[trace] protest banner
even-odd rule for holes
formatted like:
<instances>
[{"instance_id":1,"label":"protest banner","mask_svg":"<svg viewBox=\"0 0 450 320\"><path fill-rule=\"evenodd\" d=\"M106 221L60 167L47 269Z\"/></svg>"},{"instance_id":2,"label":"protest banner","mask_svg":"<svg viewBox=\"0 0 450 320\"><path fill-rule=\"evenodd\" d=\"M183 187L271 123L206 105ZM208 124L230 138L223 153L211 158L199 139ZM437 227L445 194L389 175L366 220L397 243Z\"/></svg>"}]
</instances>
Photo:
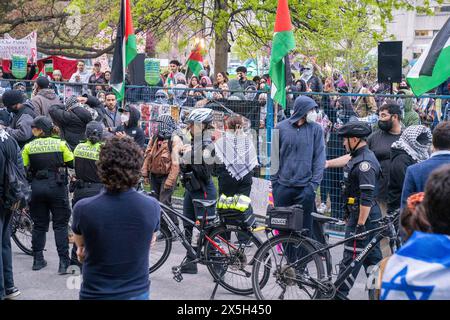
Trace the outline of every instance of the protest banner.
<instances>
[{"instance_id":1,"label":"protest banner","mask_svg":"<svg viewBox=\"0 0 450 320\"><path fill-rule=\"evenodd\" d=\"M14 55L25 56L31 63L35 63L37 60L37 32L33 32L21 39L12 38L9 34L5 34L3 39L0 39L0 58L7 60L12 60Z\"/></svg>"}]
</instances>

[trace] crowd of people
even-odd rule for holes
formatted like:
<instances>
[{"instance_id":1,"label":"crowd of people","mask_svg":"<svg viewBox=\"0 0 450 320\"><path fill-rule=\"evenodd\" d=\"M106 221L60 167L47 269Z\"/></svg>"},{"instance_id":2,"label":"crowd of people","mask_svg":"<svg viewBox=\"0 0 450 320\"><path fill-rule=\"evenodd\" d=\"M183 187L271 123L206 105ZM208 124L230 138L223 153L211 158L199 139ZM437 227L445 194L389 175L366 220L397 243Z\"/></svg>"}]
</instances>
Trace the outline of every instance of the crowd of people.
<instances>
[{"instance_id":1,"label":"crowd of people","mask_svg":"<svg viewBox=\"0 0 450 320\"><path fill-rule=\"evenodd\" d=\"M44 254L47 233L51 218L59 259L58 274L65 274L71 264L82 268L83 282L80 299L149 299L148 255L160 223L158 202L135 192L134 188L141 177L150 185L158 200L170 206L178 177L185 189L183 214L193 220L202 219L204 212L194 203L196 199L216 200L220 195L250 194L255 169L259 166L257 149L246 130L243 117L235 114L226 119L226 131L219 137L214 136L214 111L204 105L197 105L184 120L184 131L171 115L163 114L158 117L156 135L147 138L139 125L140 111L131 104L119 104L113 91L103 89L110 84L97 64L93 74L86 73L84 63L80 60L77 71L68 82L76 89L70 97L62 98L58 84L44 76L36 78L31 97L26 95L26 85L3 90L0 114L0 134L2 151L0 173L6 176L9 160L26 173L31 189L29 208L34 224L32 238L33 262L31 269L37 271L47 266ZM332 215L346 221L346 236L374 228L374 222L382 216L401 210L406 212L402 219L401 235L407 246L413 238L415 243L428 236L414 231L450 235L448 215L444 214L446 199L435 194L438 186L443 194L450 190L448 169L440 169L439 176L432 171L450 163L450 123L445 118L429 121L416 106L424 104L411 98L378 100L372 96L320 95L306 96L304 92L348 93L349 89L343 76L338 73L323 79L317 66L312 64L303 67L301 77L288 88L288 107L280 112L276 128L279 132L279 169L271 178L275 207L302 205L304 227L312 238L319 239L311 214L315 209L324 213L329 197ZM266 100L270 81L268 75L248 79L246 67L236 69L238 79L230 80L225 72L218 72L213 82L206 70L188 80L180 70L180 62L172 60L166 76L161 77L161 87L187 86L187 95L200 99L246 99L245 92L250 88L258 93L252 99ZM21 292L14 286L8 224L12 209L0 205L0 227L2 244L0 298L14 298ZM356 253L362 250L370 239L361 239L354 243L345 245L341 270L351 263ZM188 254L180 272L194 274L198 272L196 264ZM383 260L379 244L364 264L365 268ZM358 93L371 93L380 89L361 81ZM74 242L70 253L68 223L72 214ZM396 259L394 255L387 264L384 277L394 277L390 269ZM353 284L351 280L337 290L346 296ZM409 94L406 82L398 86L398 94ZM214 207L208 207L207 217L212 220L216 213ZM187 239L192 238L192 226L184 225ZM411 202L418 192L425 192L422 201ZM213 181L213 176L218 176L218 191ZM436 102L429 99L426 105L435 107ZM8 184L2 183L0 191L4 192ZM315 203L319 189L321 202ZM73 193L73 202L69 203L69 193ZM354 282L359 270L354 270ZM170 217L178 224L176 217Z\"/></svg>"}]
</instances>

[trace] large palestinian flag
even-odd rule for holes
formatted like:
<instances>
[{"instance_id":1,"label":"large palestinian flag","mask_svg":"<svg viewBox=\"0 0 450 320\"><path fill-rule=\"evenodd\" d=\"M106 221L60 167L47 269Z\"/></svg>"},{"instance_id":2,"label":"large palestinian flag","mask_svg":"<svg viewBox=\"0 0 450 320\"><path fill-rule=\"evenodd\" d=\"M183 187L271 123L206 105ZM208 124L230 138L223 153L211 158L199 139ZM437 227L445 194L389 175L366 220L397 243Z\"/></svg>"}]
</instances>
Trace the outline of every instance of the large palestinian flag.
<instances>
[{"instance_id":1,"label":"large palestinian flag","mask_svg":"<svg viewBox=\"0 0 450 320\"><path fill-rule=\"evenodd\" d=\"M413 92L417 96L419 96L438 86L447 80L450 76L450 18L449 18L427 49L422 54L407 76L407 80Z\"/></svg>"},{"instance_id":2,"label":"large palestinian flag","mask_svg":"<svg viewBox=\"0 0 450 320\"><path fill-rule=\"evenodd\" d=\"M202 52L200 44L197 44L191 52L191 53L187 61L187 65L194 75L198 77L199 76L199 72L203 69L203 59Z\"/></svg>"},{"instance_id":3,"label":"large palestinian flag","mask_svg":"<svg viewBox=\"0 0 450 320\"><path fill-rule=\"evenodd\" d=\"M291 19L287 0L279 0L278 5L274 30L274 35L272 43L272 47L269 72L272 84L271 93L271 97L284 108L286 108L286 61L285 56L287 56L289 52L295 48L295 41L292 29Z\"/></svg>"},{"instance_id":4,"label":"large palestinian flag","mask_svg":"<svg viewBox=\"0 0 450 320\"><path fill-rule=\"evenodd\" d=\"M126 68L132 60L136 57L137 53L136 37L135 37L131 13L130 0L121 0L121 9L113 58L111 74L111 86L116 94L118 101L123 101L125 94L125 80Z\"/></svg>"}]
</instances>

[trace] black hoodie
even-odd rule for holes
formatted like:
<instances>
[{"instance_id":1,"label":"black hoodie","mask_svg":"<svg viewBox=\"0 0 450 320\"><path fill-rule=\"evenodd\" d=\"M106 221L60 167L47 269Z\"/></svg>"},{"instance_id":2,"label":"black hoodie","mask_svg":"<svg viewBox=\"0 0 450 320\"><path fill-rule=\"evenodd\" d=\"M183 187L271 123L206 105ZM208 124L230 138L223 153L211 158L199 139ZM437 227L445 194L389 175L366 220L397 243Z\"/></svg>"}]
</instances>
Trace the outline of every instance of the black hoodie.
<instances>
[{"instance_id":1,"label":"black hoodie","mask_svg":"<svg viewBox=\"0 0 450 320\"><path fill-rule=\"evenodd\" d=\"M86 109L80 106L77 106L68 110L67 111L64 105L59 104L57 105L52 105L49 109L49 113L52 119L56 125L60 128L61 132L61 137L65 139L71 149L74 150L77 145L82 141L86 139L85 134L86 126L89 122L93 120L90 112Z\"/></svg>"},{"instance_id":2,"label":"black hoodie","mask_svg":"<svg viewBox=\"0 0 450 320\"><path fill-rule=\"evenodd\" d=\"M128 123L129 124L122 124L121 126L117 127L116 132L125 132L128 136L132 137L137 144L142 148L144 148L145 144L145 134L143 130L138 126L141 115L139 111L134 107L130 107L130 117Z\"/></svg>"}]
</instances>

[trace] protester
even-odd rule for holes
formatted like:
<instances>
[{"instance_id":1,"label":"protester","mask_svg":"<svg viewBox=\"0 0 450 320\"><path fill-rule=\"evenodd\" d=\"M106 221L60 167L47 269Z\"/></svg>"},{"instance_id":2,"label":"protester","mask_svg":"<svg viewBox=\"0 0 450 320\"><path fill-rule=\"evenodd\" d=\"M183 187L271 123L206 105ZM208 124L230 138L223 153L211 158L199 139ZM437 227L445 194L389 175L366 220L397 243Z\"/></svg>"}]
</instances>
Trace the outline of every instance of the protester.
<instances>
[{"instance_id":1,"label":"protester","mask_svg":"<svg viewBox=\"0 0 450 320\"><path fill-rule=\"evenodd\" d=\"M105 127L107 128L109 132L114 132L117 127L121 125L121 118L119 112L118 114L118 109L117 100L115 94L111 92L110 92L108 93L107 93L105 98L106 98L105 106L104 123Z\"/></svg>"},{"instance_id":2,"label":"protester","mask_svg":"<svg viewBox=\"0 0 450 320\"><path fill-rule=\"evenodd\" d=\"M382 176L380 177L377 201L384 215L387 211L388 190L390 163L391 165L390 157L392 144L400 139L402 131L401 114L401 110L399 105L391 102L389 102L379 107L379 113L378 130L373 133L368 139L368 145L371 151L373 151L382 168Z\"/></svg>"},{"instance_id":3,"label":"protester","mask_svg":"<svg viewBox=\"0 0 450 320\"><path fill-rule=\"evenodd\" d=\"M219 195L225 194L228 198L238 194L250 196L251 189L253 181L253 171L258 164L257 155L252 136L243 132L244 123L241 115L234 115L227 119L226 124L227 129L222 137L215 142L215 148L216 154L221 164L217 165L216 172L218 179Z\"/></svg>"},{"instance_id":4,"label":"protester","mask_svg":"<svg viewBox=\"0 0 450 320\"><path fill-rule=\"evenodd\" d=\"M11 89L11 86L10 81L4 79L7 79L4 77L5 75L1 66L0 68L0 94L6 91L7 90Z\"/></svg>"},{"instance_id":5,"label":"protester","mask_svg":"<svg viewBox=\"0 0 450 320\"><path fill-rule=\"evenodd\" d=\"M110 84L111 76L111 72L109 71L105 71L104 73L104 77L105 83L103 87L103 90L108 93L108 92L112 92L112 87L108 84Z\"/></svg>"},{"instance_id":6,"label":"protester","mask_svg":"<svg viewBox=\"0 0 450 320\"><path fill-rule=\"evenodd\" d=\"M321 79L317 76L315 74L315 69L313 65L311 64L306 64L301 70L302 74L300 79L304 81L307 85L307 87L310 91L315 92L322 92L323 90L323 85Z\"/></svg>"},{"instance_id":7,"label":"protester","mask_svg":"<svg viewBox=\"0 0 450 320\"><path fill-rule=\"evenodd\" d=\"M255 86L255 83L247 78L247 69L245 66L241 66L236 69L236 70L239 87L240 91L245 91L248 87L253 86Z\"/></svg>"},{"instance_id":8,"label":"protester","mask_svg":"<svg viewBox=\"0 0 450 320\"><path fill-rule=\"evenodd\" d=\"M38 115L45 116L49 116L49 109L52 105L61 103L59 97L55 94L54 90L49 88L50 84L49 80L45 77L38 77L36 81L34 86L34 90L37 94L30 100L34 106L35 111Z\"/></svg>"},{"instance_id":9,"label":"protester","mask_svg":"<svg viewBox=\"0 0 450 320\"><path fill-rule=\"evenodd\" d=\"M21 148L27 143L32 140L33 136L31 127L33 120L36 116L33 105L28 101L24 102L23 92L16 90L11 90L6 92L3 96L3 104L7 107L8 111L12 113L13 117L11 123L5 129L8 134L15 139Z\"/></svg>"},{"instance_id":10,"label":"protester","mask_svg":"<svg viewBox=\"0 0 450 320\"><path fill-rule=\"evenodd\" d=\"M12 215L11 208L5 206L5 198L8 187L7 182L7 177L10 173L7 168L11 167L6 163L11 162L16 164L18 169L25 175L19 147L15 141L4 129L0 127L0 195L1 199L0 204L0 301L5 299L8 300L13 299L21 294L21 293L17 287L15 287L13 273L11 242L11 232L10 223Z\"/></svg>"},{"instance_id":11,"label":"protester","mask_svg":"<svg viewBox=\"0 0 450 320\"><path fill-rule=\"evenodd\" d=\"M145 158L142 170L142 175L146 184L151 181L152 190L160 202L168 206L172 207L172 196L177 184L177 179L180 171L178 159L178 155L183 143L179 136L177 125L173 118L169 115L160 115L157 120L158 126L156 135L149 144L145 152ZM178 218L174 215L168 212L169 216L177 226L179 223Z\"/></svg>"},{"instance_id":12,"label":"protester","mask_svg":"<svg viewBox=\"0 0 450 320\"><path fill-rule=\"evenodd\" d=\"M420 123L420 118L417 112L413 110L414 100L414 98L409 97L407 98L399 98L398 100L402 101L403 102L404 116L402 121L405 127L408 127L414 125L419 125ZM406 95L410 96L414 94L411 91L405 81L400 87L398 93L400 95Z\"/></svg>"},{"instance_id":13,"label":"protester","mask_svg":"<svg viewBox=\"0 0 450 320\"><path fill-rule=\"evenodd\" d=\"M450 163L450 122L446 121L438 124L438 125L433 132L432 143L433 152L428 160L413 165L407 168L401 198L401 207L404 208L407 200L410 195L415 193L424 191L426 182L431 172L443 165Z\"/></svg>"},{"instance_id":14,"label":"protester","mask_svg":"<svg viewBox=\"0 0 450 320\"><path fill-rule=\"evenodd\" d=\"M86 136L87 140L77 145L74 151L74 163L75 175L70 183L70 192L73 192L72 208L79 200L99 194L103 186L97 172L96 161L98 161L103 135L103 126L100 122L92 121L86 125ZM76 244L74 244L71 253L71 264L81 267L81 263L77 260L77 249Z\"/></svg>"},{"instance_id":15,"label":"protester","mask_svg":"<svg viewBox=\"0 0 450 320\"><path fill-rule=\"evenodd\" d=\"M24 166L27 168L28 174L32 177L31 188L30 214L34 224L32 234L33 265L32 270L40 270L48 265L44 257L45 244L51 216L59 259L59 265L58 274L65 274L70 264L68 238L68 224L71 213L69 202L67 185L68 181L67 166L73 167L73 155L66 143L58 138L58 129L53 124L49 117L39 116L33 120L32 127L33 135L37 138L24 146L22 153Z\"/></svg>"},{"instance_id":16,"label":"protester","mask_svg":"<svg viewBox=\"0 0 450 320\"><path fill-rule=\"evenodd\" d=\"M212 132L213 110L206 108L195 108L189 115L185 122L191 135L191 143L182 147L181 151L182 157L180 160L180 170L182 173L182 183L186 190L183 203L183 215L192 220L202 220L206 209L203 209L193 203L194 199L214 200L217 199L217 192L212 179L212 173L213 169L212 160L214 156L211 137ZM196 274L198 271L196 262L194 262L194 257L187 255L185 263L182 264L181 269L182 273ZM192 241L193 226L186 223L184 225L185 235L188 241ZM206 208L208 221L213 221L215 217L215 206Z\"/></svg>"},{"instance_id":17,"label":"protester","mask_svg":"<svg viewBox=\"0 0 450 320\"><path fill-rule=\"evenodd\" d=\"M143 130L139 126L139 122L141 115L137 108L133 106L126 105L123 109L119 109L121 122L121 125L116 128L115 133L120 135L125 134L133 138L134 141L142 148L144 148L145 142L145 134Z\"/></svg>"},{"instance_id":18,"label":"protester","mask_svg":"<svg viewBox=\"0 0 450 320\"><path fill-rule=\"evenodd\" d=\"M94 64L93 73L89 78L88 83L93 84L90 88L93 96L97 96L97 84L103 84L105 83L104 74L101 70L101 63L99 62L95 62ZM100 85L100 89L101 91L101 87Z\"/></svg>"},{"instance_id":19,"label":"protester","mask_svg":"<svg viewBox=\"0 0 450 320\"><path fill-rule=\"evenodd\" d=\"M72 96L66 102L66 104L56 104L50 107L49 113L51 118L61 131L61 137L66 141L72 151L81 141L85 140L86 125L93 120L94 120L92 114L88 111L86 107L79 103L76 97Z\"/></svg>"},{"instance_id":20,"label":"protester","mask_svg":"<svg viewBox=\"0 0 450 320\"><path fill-rule=\"evenodd\" d=\"M57 83L52 83L51 86L54 90L56 95L63 101L64 97L64 90L65 86L60 82L64 82L61 71L59 70L54 70L52 74L53 80L55 82L59 82Z\"/></svg>"},{"instance_id":21,"label":"protester","mask_svg":"<svg viewBox=\"0 0 450 320\"><path fill-rule=\"evenodd\" d=\"M156 200L137 192L134 188L139 181L143 160L142 149L129 137L114 137L107 140L100 150L98 165L98 174L105 188L99 195L81 200L75 205L74 209L72 229L74 231L78 257L83 264L83 280L80 292L80 299L85 300L101 299L116 300L148 300L150 293L150 283L148 275L150 246L155 240L155 232L159 230L160 218L160 208ZM109 227L104 228L106 221Z\"/></svg>"},{"instance_id":22,"label":"protester","mask_svg":"<svg viewBox=\"0 0 450 320\"><path fill-rule=\"evenodd\" d=\"M409 239L394 255L389 258L382 273L381 295L379 300L450 300L450 294L450 268L448 262L448 254L450 250L450 216L447 211L450 206L450 199L448 195L450 191L450 166L446 165L432 172L425 186L425 194L416 194L409 196L402 218L402 226L406 231Z\"/></svg>"},{"instance_id":23,"label":"protester","mask_svg":"<svg viewBox=\"0 0 450 320\"><path fill-rule=\"evenodd\" d=\"M303 218L303 227L312 235L312 220L311 213L314 209L315 203L315 193L321 182L326 161L324 137L321 126L316 123L317 115L316 109L318 104L312 99L305 96L301 96L295 99L293 113L291 117L279 123L276 127L279 131L279 167L278 171L272 178L272 184L275 206L287 207L297 204L303 206L304 215Z\"/></svg>"},{"instance_id":24,"label":"protester","mask_svg":"<svg viewBox=\"0 0 450 320\"><path fill-rule=\"evenodd\" d=\"M77 72L74 73L69 80L69 83L78 83L81 85L76 85L72 86L73 90L73 95L80 96L88 89L86 85L89 81L90 76L89 72L85 70L85 63L83 60L79 60L77 64Z\"/></svg>"},{"instance_id":25,"label":"protester","mask_svg":"<svg viewBox=\"0 0 450 320\"><path fill-rule=\"evenodd\" d=\"M429 158L429 149L431 145L432 135L430 130L424 126L420 125L415 125L405 129L402 134L399 140L393 143L391 149L389 172L387 212L391 213L400 208L403 185L407 168L413 164L423 162Z\"/></svg>"},{"instance_id":26,"label":"protester","mask_svg":"<svg viewBox=\"0 0 450 320\"><path fill-rule=\"evenodd\" d=\"M180 72L179 71L181 64L178 60L173 60L169 62L169 69L170 71L166 79L165 83L165 87L172 87L176 85L175 75Z\"/></svg>"}]
</instances>

